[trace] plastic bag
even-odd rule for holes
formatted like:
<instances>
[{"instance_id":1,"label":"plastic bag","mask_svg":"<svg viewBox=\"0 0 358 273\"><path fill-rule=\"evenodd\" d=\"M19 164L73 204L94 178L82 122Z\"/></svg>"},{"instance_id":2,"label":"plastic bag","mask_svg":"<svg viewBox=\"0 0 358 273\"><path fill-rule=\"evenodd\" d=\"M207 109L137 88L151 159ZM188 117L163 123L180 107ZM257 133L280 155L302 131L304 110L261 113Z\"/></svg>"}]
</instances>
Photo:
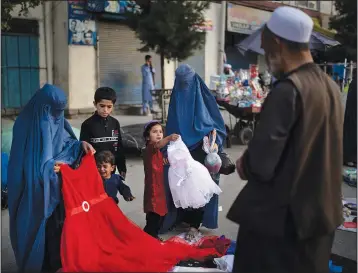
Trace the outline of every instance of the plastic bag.
<instances>
[{"instance_id":1,"label":"plastic bag","mask_svg":"<svg viewBox=\"0 0 358 273\"><path fill-rule=\"evenodd\" d=\"M205 136L203 140L203 149L207 154L207 155L204 162L205 167L208 169L211 174L217 174L219 171L222 165L222 161L219 155L218 154L218 147L216 143L215 144L216 138L216 130L212 130L214 131L208 136Z\"/></svg>"},{"instance_id":2,"label":"plastic bag","mask_svg":"<svg viewBox=\"0 0 358 273\"><path fill-rule=\"evenodd\" d=\"M222 165L220 169L219 173L225 175L229 175L236 171L234 170L236 169L235 165L231 160L228 154L222 151L217 154L220 156L222 163Z\"/></svg>"},{"instance_id":3,"label":"plastic bag","mask_svg":"<svg viewBox=\"0 0 358 273\"><path fill-rule=\"evenodd\" d=\"M217 265L218 269L219 269L226 272L232 272L233 268L234 260L234 255L227 255L220 258L216 258L214 259L214 263Z\"/></svg>"}]
</instances>

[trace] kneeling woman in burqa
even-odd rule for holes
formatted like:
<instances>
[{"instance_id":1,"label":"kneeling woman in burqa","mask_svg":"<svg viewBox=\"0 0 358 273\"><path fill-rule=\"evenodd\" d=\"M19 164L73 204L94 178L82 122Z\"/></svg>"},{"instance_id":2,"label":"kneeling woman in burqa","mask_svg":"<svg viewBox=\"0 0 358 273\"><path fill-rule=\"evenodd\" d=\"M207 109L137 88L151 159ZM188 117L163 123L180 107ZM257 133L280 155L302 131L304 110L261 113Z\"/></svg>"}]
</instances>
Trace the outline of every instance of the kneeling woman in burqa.
<instances>
[{"instance_id":1,"label":"kneeling woman in burqa","mask_svg":"<svg viewBox=\"0 0 358 273\"><path fill-rule=\"evenodd\" d=\"M46 84L31 99L16 119L13 130L13 137L8 170L8 195L10 222L10 238L19 272L54 272L61 268L60 245L61 234L64 217L64 209L61 200L60 178L56 172L57 168L56 162L71 164L77 160L83 150L87 153L94 153L94 150L90 144L78 141L75 136L68 121L64 117L64 111L67 101L64 92L55 86Z\"/></svg>"}]
</instances>

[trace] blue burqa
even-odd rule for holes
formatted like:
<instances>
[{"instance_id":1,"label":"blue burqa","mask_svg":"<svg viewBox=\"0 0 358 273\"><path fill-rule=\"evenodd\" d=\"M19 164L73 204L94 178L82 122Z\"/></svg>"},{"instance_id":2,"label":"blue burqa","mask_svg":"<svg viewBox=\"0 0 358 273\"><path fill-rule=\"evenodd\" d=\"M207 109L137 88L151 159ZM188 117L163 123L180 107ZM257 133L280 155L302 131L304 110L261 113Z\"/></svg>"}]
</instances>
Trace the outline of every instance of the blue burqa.
<instances>
[{"instance_id":1,"label":"blue burqa","mask_svg":"<svg viewBox=\"0 0 358 273\"><path fill-rule=\"evenodd\" d=\"M61 196L60 181L58 175L54 173L54 163L58 161L69 164L75 161L81 150L81 144L76 138L69 123L64 117L64 111L67 101L64 92L55 86L46 84L31 99L16 119L13 129L13 135L8 172L8 197L10 221L10 237L19 272L41 272L44 257L45 241L45 230L46 222L58 204Z\"/></svg>"},{"instance_id":2,"label":"blue burqa","mask_svg":"<svg viewBox=\"0 0 358 273\"><path fill-rule=\"evenodd\" d=\"M190 151L201 145L203 138L207 135L215 128L217 132L216 142L222 151L222 145L226 135L225 123L220 112L214 96L200 77L189 65L183 64L178 67L175 73L176 77L174 87L172 91L168 114L168 118L166 126L166 134L169 135L175 133L181 135L182 139ZM202 225L213 230L218 227L218 197L216 194L206 206ZM177 215L177 211L172 201L168 180L168 167L164 167L164 177L167 195L168 208L168 212L163 225L162 232L166 231L175 223ZM219 184L219 174L212 178Z\"/></svg>"}]
</instances>

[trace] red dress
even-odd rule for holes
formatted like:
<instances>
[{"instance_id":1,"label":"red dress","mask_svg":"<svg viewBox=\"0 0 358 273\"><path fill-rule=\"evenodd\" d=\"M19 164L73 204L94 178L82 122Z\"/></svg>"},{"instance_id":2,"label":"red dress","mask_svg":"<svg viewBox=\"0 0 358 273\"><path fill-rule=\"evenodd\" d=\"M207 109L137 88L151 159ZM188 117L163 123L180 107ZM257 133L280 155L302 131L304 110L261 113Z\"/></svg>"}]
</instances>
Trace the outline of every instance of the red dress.
<instances>
[{"instance_id":1,"label":"red dress","mask_svg":"<svg viewBox=\"0 0 358 273\"><path fill-rule=\"evenodd\" d=\"M153 212L161 216L165 216L167 213L167 206L165 190L164 184L163 169L163 165L164 163L162 154L159 149L155 148L154 144L148 144L145 149L144 156L145 184L144 193L144 212L146 213Z\"/></svg>"},{"instance_id":2,"label":"red dress","mask_svg":"<svg viewBox=\"0 0 358 273\"><path fill-rule=\"evenodd\" d=\"M192 259L200 259L211 255L218 256L217 252L213 249L198 249L187 245L170 242L163 243L147 234L139 227L128 219L117 206L113 200L107 196L104 190L102 180L97 170L93 156L85 156L80 167L76 170L71 169L68 165L62 165L61 170L63 182L63 193L66 215L61 241L61 248L62 272L164 272L169 270L181 260Z\"/></svg>"}]
</instances>

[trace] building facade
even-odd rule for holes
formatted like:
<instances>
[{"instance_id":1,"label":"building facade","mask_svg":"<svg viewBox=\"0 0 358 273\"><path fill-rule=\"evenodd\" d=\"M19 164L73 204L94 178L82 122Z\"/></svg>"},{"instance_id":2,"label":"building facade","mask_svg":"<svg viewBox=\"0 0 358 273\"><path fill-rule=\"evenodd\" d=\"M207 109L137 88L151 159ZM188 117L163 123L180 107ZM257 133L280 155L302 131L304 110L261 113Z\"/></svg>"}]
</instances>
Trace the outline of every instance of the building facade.
<instances>
[{"instance_id":1,"label":"building facade","mask_svg":"<svg viewBox=\"0 0 358 273\"><path fill-rule=\"evenodd\" d=\"M116 89L119 105L126 107L139 105L141 101L141 68L146 54L151 54L156 72L156 88L161 88L160 59L155 53L142 53L137 50L141 45L135 34L124 22L122 11L127 5L136 1L118 1L79 0L75 1L46 1L41 5L30 10L26 17L18 17L19 7L12 12L13 19L10 31L2 32L2 115L14 115L25 105L34 93L46 82L59 86L66 92L68 99L67 115L87 114L93 112L93 95L98 86L109 86ZM248 68L249 64L258 63L261 70L265 69L264 57L251 53L243 55L234 46L267 21L275 8L281 5L293 5L302 9L324 27L328 26L329 17L335 12L331 1L226 1L226 6L220 1L214 1L206 12L206 41L204 47L182 63L189 63L209 86L211 76L219 73L222 66L223 45L225 41L226 60L235 68ZM175 69L181 63L166 60L164 69L165 77L165 88L173 88Z\"/></svg>"},{"instance_id":2,"label":"building facade","mask_svg":"<svg viewBox=\"0 0 358 273\"><path fill-rule=\"evenodd\" d=\"M119 104L123 106L139 105L141 101L141 67L144 63L145 54L151 54L156 72L155 80L156 88L162 88L161 83L160 58L154 53L142 53L137 50L142 46L140 42L133 31L127 26L121 16L123 3L132 1L89 1L47 1L43 4L29 11L27 17L18 17L18 9L14 10L12 14L17 25L12 26L10 31L2 34L2 101L2 116L13 115L18 113L36 91L47 82L59 86L66 92L68 99L67 115L71 116L93 112L93 96L96 89L100 86L110 86L116 90ZM217 46L219 37L221 5L214 2L205 14L207 20L205 28L207 32L205 46L194 55L184 62L191 64L208 84L211 75L218 73L219 54ZM166 60L164 69L165 77L165 88L172 88L174 83L174 72L179 62ZM98 13L98 5L102 5L101 9Z\"/></svg>"},{"instance_id":3,"label":"building facade","mask_svg":"<svg viewBox=\"0 0 358 273\"><path fill-rule=\"evenodd\" d=\"M260 72L266 70L265 60L263 56L250 52L242 53L237 50L236 45L266 23L275 9L280 6L293 6L300 9L309 15L315 23L314 30L327 36L334 37L334 33L329 30L329 18L336 14L334 6L334 1L227 1L227 20L225 48L227 60L233 67L233 69L248 69L250 64L258 64Z\"/></svg>"},{"instance_id":4,"label":"building facade","mask_svg":"<svg viewBox=\"0 0 358 273\"><path fill-rule=\"evenodd\" d=\"M7 113L9 115L16 114L17 109L23 107L37 90L42 82L46 82L50 72L48 68L46 49L48 48L45 37L46 27L43 7L38 7L30 11L26 19L15 18L10 25L11 29L7 31L2 31L1 36L1 82L2 104L2 115ZM12 14L18 14L19 10L17 7Z\"/></svg>"}]
</instances>

